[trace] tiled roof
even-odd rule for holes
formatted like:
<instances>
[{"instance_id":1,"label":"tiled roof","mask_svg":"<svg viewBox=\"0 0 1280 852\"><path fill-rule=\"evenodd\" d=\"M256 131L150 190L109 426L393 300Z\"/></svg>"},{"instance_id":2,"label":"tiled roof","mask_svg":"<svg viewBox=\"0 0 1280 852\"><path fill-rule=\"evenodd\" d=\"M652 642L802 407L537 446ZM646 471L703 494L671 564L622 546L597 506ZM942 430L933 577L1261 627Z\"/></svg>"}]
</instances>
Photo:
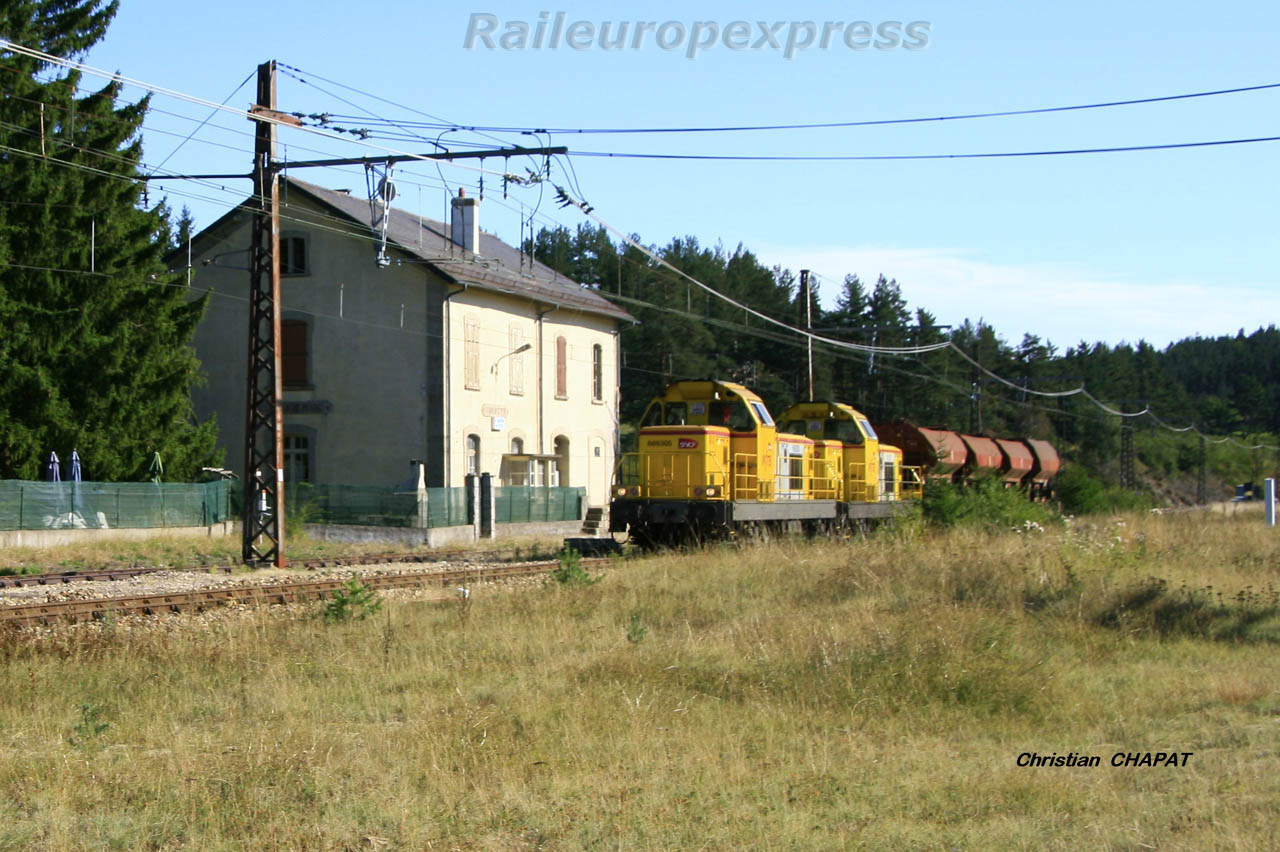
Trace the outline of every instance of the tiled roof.
<instances>
[{"instance_id":1,"label":"tiled roof","mask_svg":"<svg viewBox=\"0 0 1280 852\"><path fill-rule=\"evenodd\" d=\"M512 294L573 309L623 320L633 320L629 313L600 296L597 292L559 274L543 264L532 260L490 233L480 232L479 252L474 254L466 252L450 240L448 225L392 207L387 231L388 243L411 257L424 261L449 280L485 289ZM296 220L308 218L303 209L290 210L289 195L299 191L358 224L365 233L370 233L370 204L366 198L328 189L291 178L281 180L281 213Z\"/></svg>"}]
</instances>

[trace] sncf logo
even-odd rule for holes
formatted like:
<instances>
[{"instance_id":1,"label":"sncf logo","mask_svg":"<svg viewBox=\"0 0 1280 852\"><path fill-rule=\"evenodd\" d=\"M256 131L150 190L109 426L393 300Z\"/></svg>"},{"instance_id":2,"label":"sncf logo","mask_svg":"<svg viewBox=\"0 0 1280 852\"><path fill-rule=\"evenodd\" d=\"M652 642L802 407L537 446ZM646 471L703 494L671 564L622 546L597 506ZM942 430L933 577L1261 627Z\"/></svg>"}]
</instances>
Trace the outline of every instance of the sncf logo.
<instances>
[{"instance_id":1,"label":"sncf logo","mask_svg":"<svg viewBox=\"0 0 1280 852\"><path fill-rule=\"evenodd\" d=\"M678 448L683 449L692 449L697 448L698 444L696 439L681 438L678 442Z\"/></svg>"}]
</instances>

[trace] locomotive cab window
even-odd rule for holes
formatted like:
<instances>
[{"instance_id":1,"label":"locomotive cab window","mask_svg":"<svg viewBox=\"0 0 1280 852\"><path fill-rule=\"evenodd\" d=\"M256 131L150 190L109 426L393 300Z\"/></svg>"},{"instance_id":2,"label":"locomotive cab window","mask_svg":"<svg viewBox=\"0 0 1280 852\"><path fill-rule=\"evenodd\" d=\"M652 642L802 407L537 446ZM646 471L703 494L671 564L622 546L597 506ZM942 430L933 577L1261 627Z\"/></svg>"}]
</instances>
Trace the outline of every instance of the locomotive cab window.
<instances>
[{"instance_id":1,"label":"locomotive cab window","mask_svg":"<svg viewBox=\"0 0 1280 852\"><path fill-rule=\"evenodd\" d=\"M709 405L709 425L727 426L731 431L740 432L754 431L756 424L744 402L740 399L732 402L716 402Z\"/></svg>"},{"instance_id":2,"label":"locomotive cab window","mask_svg":"<svg viewBox=\"0 0 1280 852\"><path fill-rule=\"evenodd\" d=\"M863 443L864 438L856 423L851 420L827 420L824 429L824 437L837 439L849 444L859 445Z\"/></svg>"},{"instance_id":3,"label":"locomotive cab window","mask_svg":"<svg viewBox=\"0 0 1280 852\"><path fill-rule=\"evenodd\" d=\"M878 440L878 436L867 419L862 419L858 421L867 438L871 440Z\"/></svg>"},{"instance_id":4,"label":"locomotive cab window","mask_svg":"<svg viewBox=\"0 0 1280 852\"><path fill-rule=\"evenodd\" d=\"M768 426L775 426L774 421L763 403L756 401L752 401L751 406L762 424Z\"/></svg>"},{"instance_id":5,"label":"locomotive cab window","mask_svg":"<svg viewBox=\"0 0 1280 852\"><path fill-rule=\"evenodd\" d=\"M667 404L665 408L665 416L664 421L665 425L685 425L687 422L687 405L683 402L673 402Z\"/></svg>"}]
</instances>

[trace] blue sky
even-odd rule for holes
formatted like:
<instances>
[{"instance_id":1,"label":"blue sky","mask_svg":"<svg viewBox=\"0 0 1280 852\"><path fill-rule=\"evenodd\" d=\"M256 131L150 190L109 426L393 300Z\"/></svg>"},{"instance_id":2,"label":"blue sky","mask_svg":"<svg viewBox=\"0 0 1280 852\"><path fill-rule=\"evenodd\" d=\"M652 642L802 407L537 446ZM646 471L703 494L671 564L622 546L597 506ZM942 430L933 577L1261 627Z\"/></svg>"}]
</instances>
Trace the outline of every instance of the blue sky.
<instances>
[{"instance_id":1,"label":"blue sky","mask_svg":"<svg viewBox=\"0 0 1280 852\"><path fill-rule=\"evenodd\" d=\"M388 1L366 7L322 2L184 4L123 0L119 17L88 63L219 102L266 58L304 70L309 85L282 74L279 87L281 109L357 114L318 85L386 118L413 119L418 110L462 124L573 128L829 122L1013 110L1175 94L1280 82L1274 55L1280 8L1270 3L1166 4L950 2L542 4L491 2L476 6ZM927 307L945 324L983 318L1013 343L1028 331L1064 348L1084 340L1169 342L1188 336L1230 334L1280 320L1275 254L1278 142L1201 149L1015 159L872 162L696 162L572 158L581 192L606 221L653 244L690 234L706 244L746 245L768 263L816 271L828 306L844 273L896 276L910 305ZM553 136L550 142L578 150L732 154L935 154L1154 144L1280 135L1280 89L1186 101L1034 116L876 127L727 134ZM784 58L780 49L707 49L692 59L649 42L632 51L464 48L472 13L535 24L543 11L593 23L732 22L929 22L925 49L851 50L837 41ZM222 114L173 154L164 168L187 172L246 172L251 144L248 122ZM475 172L446 167L413 167L402 168L398 204L439 218L459 183L475 188ZM148 162L167 157L208 110L157 96L151 119L145 141ZM521 189L504 202L489 177L481 224L514 242L520 217L538 204L538 190ZM191 206L200 225L208 224L248 187L228 181L225 189L175 185L172 204ZM281 135L290 157L373 154L358 147L290 132ZM364 176L356 169L298 174L317 183L363 192ZM583 217L542 198L539 222L576 226ZM317 80L317 76L386 98L394 107ZM391 140L386 147L419 152L428 145ZM253 91L247 86L230 103L247 107ZM474 135L454 133L447 140L477 141Z\"/></svg>"}]
</instances>

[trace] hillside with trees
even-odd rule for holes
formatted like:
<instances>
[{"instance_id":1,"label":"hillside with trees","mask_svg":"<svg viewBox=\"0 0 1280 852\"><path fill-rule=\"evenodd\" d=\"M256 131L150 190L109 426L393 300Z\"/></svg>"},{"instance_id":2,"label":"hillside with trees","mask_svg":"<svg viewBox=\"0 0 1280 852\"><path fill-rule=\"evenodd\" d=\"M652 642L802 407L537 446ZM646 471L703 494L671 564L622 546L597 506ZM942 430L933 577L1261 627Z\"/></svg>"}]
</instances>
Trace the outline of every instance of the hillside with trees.
<instances>
[{"instance_id":1,"label":"hillside with trees","mask_svg":"<svg viewBox=\"0 0 1280 852\"><path fill-rule=\"evenodd\" d=\"M1236 438L1236 444L1275 444L1280 427L1280 331L1273 325L1233 337L1185 339L1160 350L1145 341L1115 344L1081 341L1063 350L1028 331L1014 344L979 319L946 326L924 306L911 307L900 282L882 275L873 283L848 275L833 306L825 308L811 295L812 328L825 337L886 347L916 346L949 341L1011 386L990 377L952 350L908 356L866 355L817 343L814 347L814 396L851 403L875 420L899 419L970 432L1051 439L1070 457L1107 479L1117 477L1122 418L1107 413L1084 397L1047 398L1034 394L1085 386L1093 396L1118 411L1137 412L1149 407L1167 427L1194 426L1208 435ZM714 377L750 385L776 412L809 394L804 338L773 326L696 287L632 246L616 244L603 229L584 224L575 231L542 229L526 247L541 261L626 307L640 322L621 331L623 423L634 423L650 398L671 380ZM799 328L805 325L805 308L795 272L766 266L747 248L706 247L687 236L650 249L661 259L735 301ZM1167 429L1148 416L1133 419L1138 460L1152 477L1185 477L1198 467L1202 450L1221 481L1244 481L1277 466L1274 452L1249 452L1227 442L1201 447L1197 436Z\"/></svg>"}]
</instances>

